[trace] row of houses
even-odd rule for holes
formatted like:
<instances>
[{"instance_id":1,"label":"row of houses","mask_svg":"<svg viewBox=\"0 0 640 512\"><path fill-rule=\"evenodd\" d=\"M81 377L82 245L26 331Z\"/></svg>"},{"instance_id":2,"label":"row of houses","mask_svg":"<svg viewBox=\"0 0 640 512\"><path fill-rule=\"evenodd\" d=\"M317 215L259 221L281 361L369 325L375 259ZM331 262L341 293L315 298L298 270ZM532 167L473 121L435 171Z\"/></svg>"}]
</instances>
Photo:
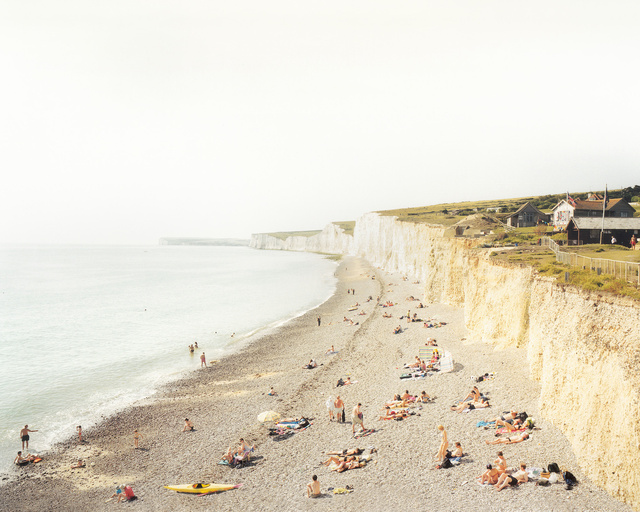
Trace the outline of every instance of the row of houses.
<instances>
[{"instance_id":1,"label":"row of houses","mask_svg":"<svg viewBox=\"0 0 640 512\"><path fill-rule=\"evenodd\" d=\"M640 218L634 218L635 209L624 198L606 199L596 194L590 194L586 200L572 199L568 194L566 199L562 200L552 209L551 214L546 214L528 202L523 205L506 219L507 225L514 227L531 227L540 224L553 224L554 230L567 232L569 244L598 243L611 243L613 239L617 243L629 246L631 238L634 234L637 240L640 233Z\"/></svg>"}]
</instances>

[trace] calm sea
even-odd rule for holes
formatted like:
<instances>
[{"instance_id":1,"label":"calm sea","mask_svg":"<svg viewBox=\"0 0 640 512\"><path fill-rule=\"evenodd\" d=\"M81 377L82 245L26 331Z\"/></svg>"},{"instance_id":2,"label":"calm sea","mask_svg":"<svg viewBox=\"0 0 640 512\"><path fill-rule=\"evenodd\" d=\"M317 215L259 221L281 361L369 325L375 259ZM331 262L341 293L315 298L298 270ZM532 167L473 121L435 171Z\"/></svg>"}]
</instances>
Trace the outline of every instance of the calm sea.
<instances>
[{"instance_id":1,"label":"calm sea","mask_svg":"<svg viewBox=\"0 0 640 512\"><path fill-rule=\"evenodd\" d=\"M335 263L318 255L276 251L260 251L242 247L125 246L0 246L0 445L0 471L11 470L11 462L20 448L19 429L26 424L40 431L31 435L30 452L46 451L53 443L73 435L78 424L85 428L141 398L152 395L159 385L200 366L199 355L203 350L210 361L236 349L253 334L298 315L324 302L335 291ZM193 355L189 352L188 345L197 342L201 349Z\"/></svg>"}]
</instances>

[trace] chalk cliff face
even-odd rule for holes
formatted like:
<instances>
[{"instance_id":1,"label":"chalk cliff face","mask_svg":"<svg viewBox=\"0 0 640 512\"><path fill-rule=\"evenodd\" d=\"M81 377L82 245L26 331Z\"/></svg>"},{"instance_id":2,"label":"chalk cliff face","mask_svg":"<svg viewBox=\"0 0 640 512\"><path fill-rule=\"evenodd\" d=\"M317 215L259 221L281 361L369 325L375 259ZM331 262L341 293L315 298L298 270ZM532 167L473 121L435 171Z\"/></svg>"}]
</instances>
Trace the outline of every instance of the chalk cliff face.
<instances>
[{"instance_id":1,"label":"chalk cliff face","mask_svg":"<svg viewBox=\"0 0 640 512\"><path fill-rule=\"evenodd\" d=\"M532 269L508 266L491 261L488 250L479 249L477 241L447 237L443 226L400 222L396 218L369 213L357 219L353 237L338 232L330 226L316 240L298 241L280 244L254 236L251 245L258 248L274 248L358 255L383 268L416 276L424 286L424 301L436 301L464 307L467 327L477 338L500 347L517 346L527 350L532 377L541 383L540 405L543 416L561 428L572 444L582 468L592 479L609 492L640 511L640 304L631 300L596 295L557 284L551 279L537 276Z\"/></svg>"},{"instance_id":2,"label":"chalk cliff face","mask_svg":"<svg viewBox=\"0 0 640 512\"><path fill-rule=\"evenodd\" d=\"M315 235L307 237L303 236L293 236L289 237L284 240L269 235L265 233L259 234L253 234L250 243L250 247L261 249L316 252L332 254L351 254L353 250L353 237L345 234L342 228L334 224L329 224L319 233Z\"/></svg>"}]
</instances>

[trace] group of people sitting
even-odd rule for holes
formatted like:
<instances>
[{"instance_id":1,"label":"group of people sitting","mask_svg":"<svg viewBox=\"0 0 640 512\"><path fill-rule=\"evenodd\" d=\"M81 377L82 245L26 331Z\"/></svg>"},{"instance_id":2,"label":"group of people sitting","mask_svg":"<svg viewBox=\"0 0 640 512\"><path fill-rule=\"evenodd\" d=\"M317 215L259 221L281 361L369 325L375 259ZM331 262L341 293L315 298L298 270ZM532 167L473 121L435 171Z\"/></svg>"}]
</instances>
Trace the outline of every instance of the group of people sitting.
<instances>
[{"instance_id":1,"label":"group of people sitting","mask_svg":"<svg viewBox=\"0 0 640 512\"><path fill-rule=\"evenodd\" d=\"M225 454L222 456L221 463L225 463L231 466L235 466L251 459L250 455L255 449L255 445L250 445L242 438L240 438L238 447L230 446Z\"/></svg>"},{"instance_id":2,"label":"group of people sitting","mask_svg":"<svg viewBox=\"0 0 640 512\"><path fill-rule=\"evenodd\" d=\"M520 484L528 481L529 477L525 463L519 463L519 470L511 474L508 474L506 461L502 452L500 451L497 458L493 464L487 464L486 469L478 478L480 484L488 484L493 485L498 492L508 486L516 487Z\"/></svg>"},{"instance_id":3,"label":"group of people sitting","mask_svg":"<svg viewBox=\"0 0 640 512\"><path fill-rule=\"evenodd\" d=\"M490 407L489 401L488 397L484 396L479 390L477 386L474 386L467 396L456 404L452 405L450 410L460 413L464 412L464 411Z\"/></svg>"}]
</instances>

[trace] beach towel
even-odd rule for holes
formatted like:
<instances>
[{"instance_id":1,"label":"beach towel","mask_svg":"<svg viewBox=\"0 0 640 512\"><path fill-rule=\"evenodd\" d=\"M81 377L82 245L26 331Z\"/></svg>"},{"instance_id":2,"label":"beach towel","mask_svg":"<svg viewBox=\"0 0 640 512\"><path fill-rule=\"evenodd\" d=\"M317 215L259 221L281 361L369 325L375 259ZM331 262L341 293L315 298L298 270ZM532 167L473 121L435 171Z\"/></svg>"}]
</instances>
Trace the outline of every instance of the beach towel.
<instances>
[{"instance_id":1,"label":"beach towel","mask_svg":"<svg viewBox=\"0 0 640 512\"><path fill-rule=\"evenodd\" d=\"M443 372L450 372L453 370L454 366L452 355L449 351L445 351L443 356L440 361L440 371Z\"/></svg>"}]
</instances>

